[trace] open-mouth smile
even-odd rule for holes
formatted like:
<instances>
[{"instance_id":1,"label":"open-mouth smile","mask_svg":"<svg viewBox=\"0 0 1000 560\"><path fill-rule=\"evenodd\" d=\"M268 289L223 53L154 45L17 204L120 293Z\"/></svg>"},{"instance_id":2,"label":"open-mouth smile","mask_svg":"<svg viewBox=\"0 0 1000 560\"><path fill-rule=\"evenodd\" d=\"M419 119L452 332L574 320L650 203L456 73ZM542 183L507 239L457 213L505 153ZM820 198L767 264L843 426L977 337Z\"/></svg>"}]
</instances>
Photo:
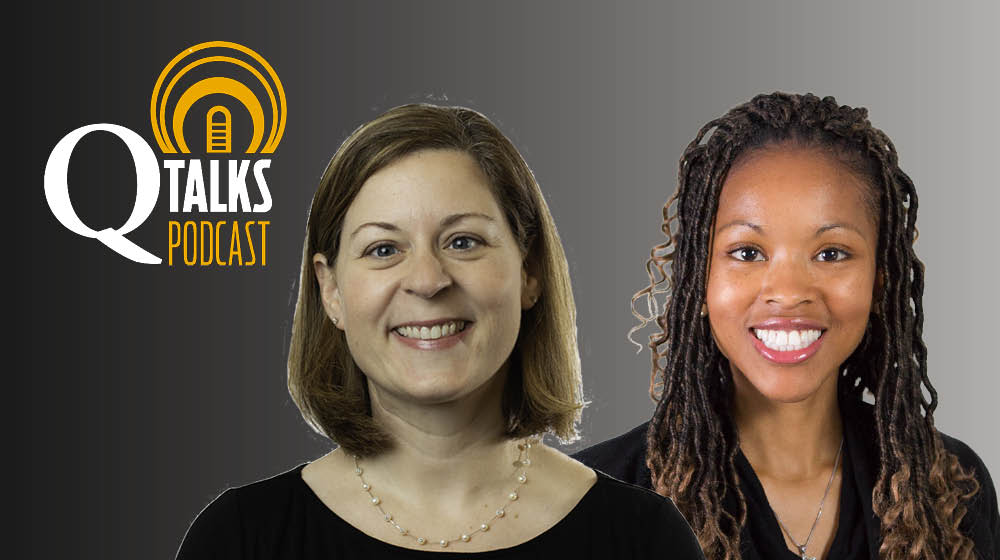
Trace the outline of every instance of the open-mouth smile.
<instances>
[{"instance_id":1,"label":"open-mouth smile","mask_svg":"<svg viewBox=\"0 0 1000 560\"><path fill-rule=\"evenodd\" d=\"M796 364L805 361L818 351L824 339L825 329L811 328L795 329L797 330L751 328L749 330L754 346L761 355L770 361L781 364Z\"/></svg>"},{"instance_id":2,"label":"open-mouth smile","mask_svg":"<svg viewBox=\"0 0 1000 560\"><path fill-rule=\"evenodd\" d=\"M394 337L404 344L411 347L424 350L432 350L448 348L458 343L468 332L473 327L473 322L459 319L449 319L445 320L424 321L404 324L393 328L391 332Z\"/></svg>"}]
</instances>

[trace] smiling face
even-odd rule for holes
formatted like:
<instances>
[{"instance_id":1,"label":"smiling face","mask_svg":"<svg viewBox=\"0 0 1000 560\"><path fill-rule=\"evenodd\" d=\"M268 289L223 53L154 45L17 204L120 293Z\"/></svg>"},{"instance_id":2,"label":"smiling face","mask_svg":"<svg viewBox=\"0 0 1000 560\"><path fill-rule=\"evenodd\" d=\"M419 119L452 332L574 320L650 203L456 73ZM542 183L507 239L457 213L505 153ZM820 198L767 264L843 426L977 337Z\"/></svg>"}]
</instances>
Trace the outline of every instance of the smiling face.
<instances>
[{"instance_id":1,"label":"smiling face","mask_svg":"<svg viewBox=\"0 0 1000 560\"><path fill-rule=\"evenodd\" d=\"M865 202L865 183L832 157L814 149L780 146L756 151L732 168L722 188L713 234L707 294L708 316L716 343L730 363L738 396L753 393L775 402L801 402L821 392L835 393L837 371L862 340L871 308L876 270L877 225Z\"/></svg>"},{"instance_id":2,"label":"smiling face","mask_svg":"<svg viewBox=\"0 0 1000 560\"><path fill-rule=\"evenodd\" d=\"M313 258L327 312L344 331L350 351L380 403L390 399L410 403L434 404L456 400L486 386L503 368L517 340L522 309L530 307L537 296L537 282L525 272L521 251L481 169L468 153L451 150L424 150L403 157L376 172L366 181L346 213L335 263L330 267L319 253Z\"/></svg>"}]
</instances>

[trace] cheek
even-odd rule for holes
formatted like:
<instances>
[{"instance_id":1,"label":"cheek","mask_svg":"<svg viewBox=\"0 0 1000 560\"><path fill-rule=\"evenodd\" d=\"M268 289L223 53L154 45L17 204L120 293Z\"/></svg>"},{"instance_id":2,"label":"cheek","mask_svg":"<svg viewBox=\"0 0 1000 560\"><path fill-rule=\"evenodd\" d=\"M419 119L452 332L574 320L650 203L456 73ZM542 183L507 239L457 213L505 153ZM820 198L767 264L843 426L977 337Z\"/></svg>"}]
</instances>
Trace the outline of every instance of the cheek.
<instances>
[{"instance_id":1,"label":"cheek","mask_svg":"<svg viewBox=\"0 0 1000 560\"><path fill-rule=\"evenodd\" d=\"M521 278L519 261L506 262L510 259L498 259L497 261L485 263L470 273L462 283L476 302L485 310L490 311L497 319L505 322L509 320L511 314L519 315L520 311Z\"/></svg>"},{"instance_id":2,"label":"cheek","mask_svg":"<svg viewBox=\"0 0 1000 560\"><path fill-rule=\"evenodd\" d=\"M724 265L713 263L706 292L706 300L709 312L708 318L713 337L723 355L731 359L731 349L737 347L744 335L744 326L746 314L755 301L758 290L755 280L751 274L734 272L725 269Z\"/></svg>"},{"instance_id":3,"label":"cheek","mask_svg":"<svg viewBox=\"0 0 1000 560\"><path fill-rule=\"evenodd\" d=\"M521 322L521 306L520 302L521 286L520 260L500 259L492 260L488 262L481 261L463 271L462 277L456 279L468 301L473 307L479 323L478 335L469 340L474 344L473 353L479 357L483 366L492 373L507 359L516 344Z\"/></svg>"},{"instance_id":4,"label":"cheek","mask_svg":"<svg viewBox=\"0 0 1000 560\"><path fill-rule=\"evenodd\" d=\"M827 301L833 317L839 318L849 330L858 330L863 331L868 319L872 305L873 275L856 275L852 278L839 282L829 282L827 294Z\"/></svg>"},{"instance_id":5,"label":"cheek","mask_svg":"<svg viewBox=\"0 0 1000 560\"><path fill-rule=\"evenodd\" d=\"M726 270L723 266L713 265L709 278L706 293L706 300L709 310L710 316L731 317L744 315L756 298L759 288L757 280L749 273Z\"/></svg>"},{"instance_id":6,"label":"cheek","mask_svg":"<svg viewBox=\"0 0 1000 560\"><path fill-rule=\"evenodd\" d=\"M386 279L374 276L370 274L348 274L343 277L340 285L341 295L341 303L346 322L345 328L358 331L374 327L385 309L392 294L392 282L387 282Z\"/></svg>"}]
</instances>

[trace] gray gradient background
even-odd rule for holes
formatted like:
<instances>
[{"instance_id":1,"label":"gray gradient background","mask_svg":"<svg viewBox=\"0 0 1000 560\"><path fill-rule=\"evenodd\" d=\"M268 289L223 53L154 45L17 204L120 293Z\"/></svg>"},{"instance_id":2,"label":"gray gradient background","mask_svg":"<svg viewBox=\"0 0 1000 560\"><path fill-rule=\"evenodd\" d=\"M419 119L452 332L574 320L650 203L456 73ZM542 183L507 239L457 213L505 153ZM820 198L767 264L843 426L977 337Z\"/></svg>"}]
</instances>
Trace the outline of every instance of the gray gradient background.
<instances>
[{"instance_id":1,"label":"gray gradient background","mask_svg":"<svg viewBox=\"0 0 1000 560\"><path fill-rule=\"evenodd\" d=\"M579 337L588 399L580 442L568 451L615 436L649 418L648 354L636 355L624 335L633 324L628 297L644 284L643 261L659 235L660 206L674 189L677 157L701 124L757 93L779 90L835 95L841 103L868 106L874 123L892 137L921 197L918 251L927 266L925 337L932 379L941 397L937 425L971 445L995 474L1000 471L1000 446L996 442L996 290L1000 259L996 238L997 180L998 4L984 1L950 7L913 2L778 2L594 5L579 3L339 3L320 9L244 1L236 7L166 6L138 11L127 2L62 10L47 7L21 17L16 76L28 87L15 117L24 139L6 169L15 169L14 232L5 270L14 271L15 328L4 401L9 527L17 558L171 558L193 516L221 490L292 468L327 451L328 442L308 431L285 390L285 361L306 212L318 175L342 139L358 124L397 104L423 100L472 106L492 118L519 147L543 187L567 250L579 312ZM48 212L42 193L42 173L48 153L61 136L86 123L109 122L131 127L152 142L147 115L149 95L158 72L181 48L207 40L231 40L257 49L275 68L287 91L290 120L268 177L274 200L268 268L248 271L136 265L62 228ZM85 220L120 224L131 207L134 179L124 149L95 139L87 148L86 183L71 191ZM165 195L156 212L131 238L165 257Z\"/></svg>"}]
</instances>

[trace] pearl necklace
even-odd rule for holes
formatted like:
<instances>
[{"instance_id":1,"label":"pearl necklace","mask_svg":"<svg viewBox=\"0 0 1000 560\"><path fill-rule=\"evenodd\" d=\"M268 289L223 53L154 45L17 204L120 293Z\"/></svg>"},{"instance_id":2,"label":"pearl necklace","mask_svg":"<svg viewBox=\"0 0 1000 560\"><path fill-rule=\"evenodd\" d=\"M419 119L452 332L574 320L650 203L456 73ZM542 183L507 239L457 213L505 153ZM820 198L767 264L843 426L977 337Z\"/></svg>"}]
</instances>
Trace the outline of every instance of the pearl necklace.
<instances>
[{"instance_id":1,"label":"pearl necklace","mask_svg":"<svg viewBox=\"0 0 1000 560\"><path fill-rule=\"evenodd\" d=\"M534 443L539 441L535 438L531 438L517 445L518 451L518 458L511 464L520 471L516 478L517 484L514 490L509 493L506 502L496 510L493 516L479 525L477 529L454 538L442 539L437 541L440 547L444 548L455 542L469 542L475 534L489 532L492 523L506 516L506 509L519 498L518 490L527 482L526 469L531 463L528 453ZM426 537L413 534L399 523L393 514L386 510L382 505L381 498L374 494L372 486L364 479L363 470L359 463L360 459L357 455L353 455L355 466L355 473L359 478L363 492L368 494L371 503L378 511L386 522L394 527L400 535L414 540L420 545L424 545L431 541Z\"/></svg>"}]
</instances>

